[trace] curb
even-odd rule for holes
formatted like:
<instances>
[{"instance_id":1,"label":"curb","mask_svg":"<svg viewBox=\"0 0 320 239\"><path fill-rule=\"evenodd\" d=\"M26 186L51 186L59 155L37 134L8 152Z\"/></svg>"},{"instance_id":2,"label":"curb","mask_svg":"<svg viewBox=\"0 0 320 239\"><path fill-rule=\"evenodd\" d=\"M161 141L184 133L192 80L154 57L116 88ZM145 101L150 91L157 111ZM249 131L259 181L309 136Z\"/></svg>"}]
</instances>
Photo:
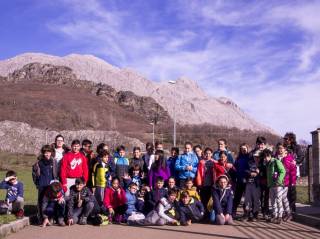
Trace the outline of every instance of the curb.
<instances>
[{"instance_id":1,"label":"curb","mask_svg":"<svg viewBox=\"0 0 320 239\"><path fill-rule=\"evenodd\" d=\"M311 215L302 214L296 213L293 218L294 221L308 226L314 227L320 229L320 219L319 217L315 217Z\"/></svg>"},{"instance_id":2,"label":"curb","mask_svg":"<svg viewBox=\"0 0 320 239\"><path fill-rule=\"evenodd\" d=\"M20 231L20 230L29 225L30 225L30 222L29 217L25 217L22 219L20 219L12 222L8 224L1 225L0 228L0 238L4 238L10 234L13 233Z\"/></svg>"}]
</instances>

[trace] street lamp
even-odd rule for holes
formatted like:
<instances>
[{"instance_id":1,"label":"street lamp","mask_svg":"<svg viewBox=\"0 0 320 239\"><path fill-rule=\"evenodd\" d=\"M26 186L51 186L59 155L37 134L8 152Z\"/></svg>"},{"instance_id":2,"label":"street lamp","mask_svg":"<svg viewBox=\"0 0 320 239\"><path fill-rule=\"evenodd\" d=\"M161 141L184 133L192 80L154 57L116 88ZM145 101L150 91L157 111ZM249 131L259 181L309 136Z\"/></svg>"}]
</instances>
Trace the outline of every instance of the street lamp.
<instances>
[{"instance_id":1,"label":"street lamp","mask_svg":"<svg viewBox=\"0 0 320 239\"><path fill-rule=\"evenodd\" d=\"M173 104L174 102L173 109L174 112L173 117L174 124L173 133L173 144L175 148L176 146L176 112L175 108L176 100L176 89L175 84L176 86L176 81L169 81L169 85L170 84L174 85L174 99Z\"/></svg>"},{"instance_id":2,"label":"street lamp","mask_svg":"<svg viewBox=\"0 0 320 239\"><path fill-rule=\"evenodd\" d=\"M152 125L153 129L152 137L153 143L153 148L155 144L155 125L153 121L152 123L149 123Z\"/></svg>"}]
</instances>

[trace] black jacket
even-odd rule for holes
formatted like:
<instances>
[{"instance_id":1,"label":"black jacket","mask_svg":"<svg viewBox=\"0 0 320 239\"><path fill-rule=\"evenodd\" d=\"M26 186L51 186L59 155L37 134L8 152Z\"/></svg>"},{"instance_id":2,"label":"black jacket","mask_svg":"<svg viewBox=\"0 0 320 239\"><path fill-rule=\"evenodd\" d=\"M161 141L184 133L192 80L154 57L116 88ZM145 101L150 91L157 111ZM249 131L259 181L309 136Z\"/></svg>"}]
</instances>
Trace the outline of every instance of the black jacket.
<instances>
[{"instance_id":1,"label":"black jacket","mask_svg":"<svg viewBox=\"0 0 320 239\"><path fill-rule=\"evenodd\" d=\"M184 205L181 201L180 204L180 221L182 225L186 225L188 220L196 221L200 221L203 217L204 213L204 208L203 204L199 201L193 198L192 197L189 203L190 204Z\"/></svg>"},{"instance_id":2,"label":"black jacket","mask_svg":"<svg viewBox=\"0 0 320 239\"><path fill-rule=\"evenodd\" d=\"M75 185L73 185L70 189L70 194L69 199L67 203L68 213L68 218L72 218L73 216L73 209L78 206L83 207L86 203L90 202L94 202L94 197L89 188L85 186L80 192L77 191ZM82 204L83 205L78 205L79 199L79 198L83 201Z\"/></svg>"}]
</instances>

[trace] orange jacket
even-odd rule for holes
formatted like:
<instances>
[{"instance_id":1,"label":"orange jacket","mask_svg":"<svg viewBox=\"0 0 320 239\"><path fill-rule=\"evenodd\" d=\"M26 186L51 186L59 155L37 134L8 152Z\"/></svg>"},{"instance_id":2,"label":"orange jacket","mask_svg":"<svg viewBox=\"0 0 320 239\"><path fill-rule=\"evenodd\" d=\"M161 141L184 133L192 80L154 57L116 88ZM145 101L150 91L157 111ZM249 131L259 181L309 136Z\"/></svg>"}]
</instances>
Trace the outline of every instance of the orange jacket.
<instances>
[{"instance_id":1,"label":"orange jacket","mask_svg":"<svg viewBox=\"0 0 320 239\"><path fill-rule=\"evenodd\" d=\"M206 160L202 159L201 159L198 165L197 175L196 177L195 184L200 187L203 186L204 182L205 174L205 164ZM212 172L213 177L212 179L214 184L216 176L215 169L215 163L213 163Z\"/></svg>"}]
</instances>

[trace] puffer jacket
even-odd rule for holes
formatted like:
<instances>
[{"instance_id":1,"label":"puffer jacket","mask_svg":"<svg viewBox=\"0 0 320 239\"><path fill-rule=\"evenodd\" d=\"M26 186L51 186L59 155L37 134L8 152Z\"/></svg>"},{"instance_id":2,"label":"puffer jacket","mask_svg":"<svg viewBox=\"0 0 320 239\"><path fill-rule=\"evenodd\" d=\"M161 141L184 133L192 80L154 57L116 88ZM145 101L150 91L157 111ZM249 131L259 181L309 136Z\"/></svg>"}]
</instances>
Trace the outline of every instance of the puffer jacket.
<instances>
[{"instance_id":1,"label":"puffer jacket","mask_svg":"<svg viewBox=\"0 0 320 239\"><path fill-rule=\"evenodd\" d=\"M137 199L136 194L131 193L128 189L126 192L126 197L127 203L126 201L127 207L126 213L129 217L133 212L137 212L136 206L135 206L137 202Z\"/></svg>"},{"instance_id":2,"label":"puffer jacket","mask_svg":"<svg viewBox=\"0 0 320 239\"><path fill-rule=\"evenodd\" d=\"M181 202L180 203L180 221L182 225L186 225L188 220L196 221L200 221L203 217L204 213L204 208L203 204L199 201L194 199L195 198L191 198L188 204L186 205Z\"/></svg>"},{"instance_id":3,"label":"puffer jacket","mask_svg":"<svg viewBox=\"0 0 320 239\"><path fill-rule=\"evenodd\" d=\"M297 169L297 168L294 161L296 161L295 160L292 154L288 154L287 156L282 158L281 160L286 172L284 179L284 186L287 186L285 187L296 185Z\"/></svg>"},{"instance_id":4,"label":"puffer jacket","mask_svg":"<svg viewBox=\"0 0 320 239\"><path fill-rule=\"evenodd\" d=\"M229 187L222 189L219 187L217 187L213 189L212 197L213 199L213 208L216 214L222 214L220 213L227 214L232 214L233 202L233 192L231 188Z\"/></svg>"},{"instance_id":5,"label":"puffer jacket","mask_svg":"<svg viewBox=\"0 0 320 239\"><path fill-rule=\"evenodd\" d=\"M273 158L266 164L267 168L267 184L269 188L279 186L283 186L284 184L284 179L286 172L286 171L281 161L277 159Z\"/></svg>"},{"instance_id":6,"label":"puffer jacket","mask_svg":"<svg viewBox=\"0 0 320 239\"><path fill-rule=\"evenodd\" d=\"M179 180L180 179L186 179L190 177L193 178L195 178L197 170L198 164L198 158L194 152L190 152L192 153L185 153L179 156L175 164L175 168L178 173ZM187 165L188 166L192 166L192 170L190 171L186 170Z\"/></svg>"}]
</instances>

